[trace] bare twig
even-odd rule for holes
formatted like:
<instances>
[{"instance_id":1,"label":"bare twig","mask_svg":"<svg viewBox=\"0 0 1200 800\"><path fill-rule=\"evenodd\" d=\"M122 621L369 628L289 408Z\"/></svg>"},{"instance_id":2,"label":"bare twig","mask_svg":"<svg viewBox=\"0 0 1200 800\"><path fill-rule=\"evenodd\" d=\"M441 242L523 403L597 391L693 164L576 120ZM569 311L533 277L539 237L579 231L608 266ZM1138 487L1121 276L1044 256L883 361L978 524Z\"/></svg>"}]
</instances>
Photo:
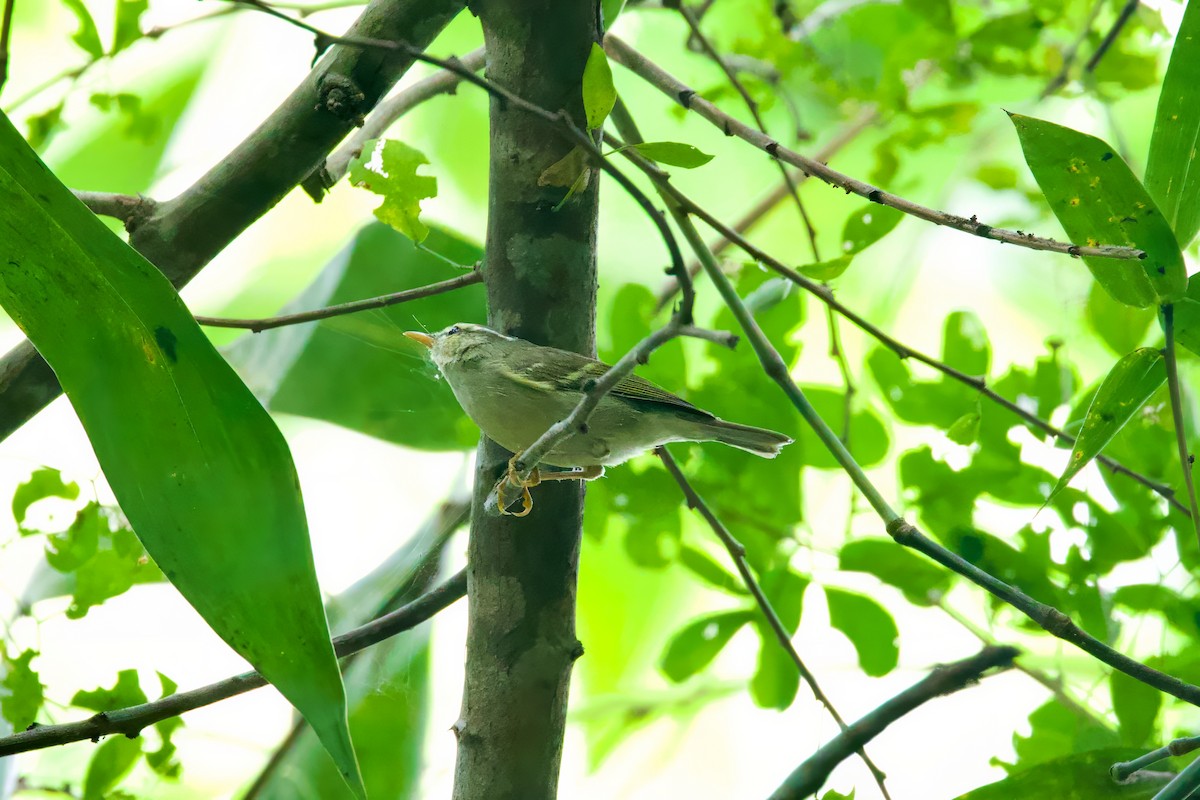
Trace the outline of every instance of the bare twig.
<instances>
[{"instance_id":1,"label":"bare twig","mask_svg":"<svg viewBox=\"0 0 1200 800\"><path fill-rule=\"evenodd\" d=\"M482 275L477 267L463 275L433 284L367 299L343 303L319 309L259 319L237 319L201 316L194 317L199 324L211 327L248 329L255 333L274 328L315 321L347 314L386 307L441 294L482 282Z\"/></svg>"},{"instance_id":2,"label":"bare twig","mask_svg":"<svg viewBox=\"0 0 1200 800\"><path fill-rule=\"evenodd\" d=\"M1124 259L1145 259L1145 251L1134 248L1108 245L1082 246L995 227L979 222L977 218L966 218L926 207L834 170L826 165L786 148L778 142L726 114L617 37L611 35L605 38L605 50L615 60L688 109L696 112L728 135L736 136L762 150L769 155L797 167L830 185L935 224L985 238L1035 250L1055 252L1076 256L1094 256Z\"/></svg>"},{"instance_id":3,"label":"bare twig","mask_svg":"<svg viewBox=\"0 0 1200 800\"><path fill-rule=\"evenodd\" d=\"M808 684L815 698L823 705L842 731L844 737L850 729L819 685L815 676L807 666L791 641L791 634L781 620L755 578L746 559L744 546L734 537L691 485L665 446L660 446L654 451L678 485L685 498L688 508L697 511L705 520L727 550L746 587L751 593L780 645L792 660L804 681ZM884 797L889 797L884 780L884 774L869 758L864 749L866 739L851 748L841 760L856 752L872 772Z\"/></svg>"},{"instance_id":4,"label":"bare twig","mask_svg":"<svg viewBox=\"0 0 1200 800\"><path fill-rule=\"evenodd\" d=\"M301 185L312 198L319 202L323 194L345 175L352 160L360 155L366 142L379 137L402 116L426 101L441 94L453 94L462 80L461 74L443 70L417 82L381 102L365 119L363 126L354 132L346 143L327 159L324 165L303 181ZM482 47L462 57L461 62L464 67L477 72L484 65L485 55Z\"/></svg>"},{"instance_id":5,"label":"bare twig","mask_svg":"<svg viewBox=\"0 0 1200 800\"><path fill-rule=\"evenodd\" d=\"M1039 99L1044 99L1054 94L1065 85L1069 77L1070 71L1075 61L1079 49L1087 39L1095 22L1101 11L1107 4L1107 0L1095 0L1082 29L1080 33L1063 56L1063 61L1061 69L1047 84L1039 95Z\"/></svg>"},{"instance_id":6,"label":"bare twig","mask_svg":"<svg viewBox=\"0 0 1200 800\"><path fill-rule=\"evenodd\" d=\"M873 106L866 107L815 154L818 161L828 161L842 149L878 120L878 109ZM737 221L733 224L732 229L741 235L752 229L780 203L790 196L790 188L786 182L780 184L768 194L763 197ZM664 283L657 294L655 311L661 310L671 299L678 290L678 282L671 276ZM728 239L723 237L709 246L715 255L720 255L733 243ZM702 268L698 260L693 260L688 267L689 274L694 278L701 272ZM797 185L804 182L808 176L796 171L790 174ZM609 143L620 144L614 140Z\"/></svg>"},{"instance_id":7,"label":"bare twig","mask_svg":"<svg viewBox=\"0 0 1200 800\"><path fill-rule=\"evenodd\" d=\"M1084 67L1086 72L1093 72L1109 50L1139 5L1139 0L1127 0L1114 22L1095 52Z\"/></svg>"},{"instance_id":8,"label":"bare twig","mask_svg":"<svg viewBox=\"0 0 1200 800\"><path fill-rule=\"evenodd\" d=\"M152 214L156 205L155 201L147 197L88 191L73 191L74 195L96 215L106 216L120 220L128 226Z\"/></svg>"},{"instance_id":9,"label":"bare twig","mask_svg":"<svg viewBox=\"0 0 1200 800\"><path fill-rule=\"evenodd\" d=\"M267 681L255 672L247 672L210 685L143 704L113 711L99 713L85 720L57 725L37 726L0 739L0 757L89 739L95 741L105 735L120 734L133 738L149 725L266 685ZM427 620L465 595L466 591L466 572L461 571L441 585L411 603L333 639L338 657L344 657L410 629Z\"/></svg>"},{"instance_id":10,"label":"bare twig","mask_svg":"<svg viewBox=\"0 0 1200 800\"><path fill-rule=\"evenodd\" d=\"M1114 780L1121 782L1125 781L1134 773L1167 758L1185 755L1200 748L1200 736L1179 738L1173 740L1163 747L1150 752L1136 759L1126 762L1120 762L1113 765L1110 769L1110 773Z\"/></svg>"},{"instance_id":11,"label":"bare twig","mask_svg":"<svg viewBox=\"0 0 1200 800\"><path fill-rule=\"evenodd\" d=\"M1200 538L1200 510L1197 506L1197 496L1193 476L1193 458L1188 451L1185 421L1176 355L1174 308L1173 303L1162 306L1165 343L1163 352L1166 369L1173 423L1175 428L1178 453L1188 496L1191 516L1196 533Z\"/></svg>"},{"instance_id":12,"label":"bare twig","mask_svg":"<svg viewBox=\"0 0 1200 800\"><path fill-rule=\"evenodd\" d=\"M854 723L819 749L796 769L771 796L769 800L801 800L815 794L823 785L835 767L898 720L930 700L953 693L977 683L989 669L1008 669L1020 652L1013 647L988 647L970 658L947 665L938 666L919 682L893 697Z\"/></svg>"},{"instance_id":13,"label":"bare twig","mask_svg":"<svg viewBox=\"0 0 1200 800\"><path fill-rule=\"evenodd\" d=\"M723 237L760 263L800 286L862 330L883 344L903 359L911 358L927 365L950 378L974 389L983 396L1063 443L1074 444L1075 438L991 389L984 377L968 375L897 340L840 302L828 288L809 279L751 243L737 231L709 212L675 187L662 170L633 150L622 150L622 155L631 161L654 181L656 188L693 215L701 219ZM1178 500L1173 489L1125 466L1110 457L1101 455L1096 460L1114 473L1125 475L1160 495L1177 510L1186 515L1190 514L1187 506Z\"/></svg>"}]
</instances>

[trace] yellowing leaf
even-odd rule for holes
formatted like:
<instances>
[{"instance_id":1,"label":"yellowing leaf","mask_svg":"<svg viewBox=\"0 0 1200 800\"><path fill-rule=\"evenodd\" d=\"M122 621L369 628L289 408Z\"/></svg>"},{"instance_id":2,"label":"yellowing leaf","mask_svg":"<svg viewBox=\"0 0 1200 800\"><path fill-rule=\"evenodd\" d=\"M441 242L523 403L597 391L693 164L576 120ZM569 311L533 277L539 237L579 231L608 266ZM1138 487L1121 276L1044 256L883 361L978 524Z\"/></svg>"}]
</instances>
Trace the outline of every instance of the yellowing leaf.
<instances>
[{"instance_id":1,"label":"yellowing leaf","mask_svg":"<svg viewBox=\"0 0 1200 800\"><path fill-rule=\"evenodd\" d=\"M603 49L599 44L594 42L583 72L582 89L583 101L588 129L600 128L615 105L617 95L613 83L611 68Z\"/></svg>"}]
</instances>

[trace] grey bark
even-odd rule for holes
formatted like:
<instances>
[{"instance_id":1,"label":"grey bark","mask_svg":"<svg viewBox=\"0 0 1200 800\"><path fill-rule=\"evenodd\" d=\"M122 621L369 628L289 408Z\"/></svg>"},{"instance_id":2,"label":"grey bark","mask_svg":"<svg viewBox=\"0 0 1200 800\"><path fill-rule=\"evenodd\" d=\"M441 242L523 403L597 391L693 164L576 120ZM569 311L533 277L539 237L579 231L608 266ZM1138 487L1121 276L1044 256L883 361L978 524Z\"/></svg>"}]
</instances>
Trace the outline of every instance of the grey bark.
<instances>
[{"instance_id":1,"label":"grey bark","mask_svg":"<svg viewBox=\"0 0 1200 800\"><path fill-rule=\"evenodd\" d=\"M571 668L583 651L575 632L575 601L584 490L577 482L557 482L535 487L533 513L525 518L487 516L482 507L511 454L486 439L480 442L468 558L469 614L466 674L461 716L456 725L458 754L454 800L549 800L556 796ZM570 152L571 146L553 125L492 98L489 209L485 272L491 326L513 335L585 354L594 353L597 180L556 212L563 189L537 186L540 173ZM583 128L581 77L592 43L599 39L598 10L595 0L478 0L471 5L484 26L488 78L545 109L566 111Z\"/></svg>"},{"instance_id":2,"label":"grey bark","mask_svg":"<svg viewBox=\"0 0 1200 800\"><path fill-rule=\"evenodd\" d=\"M395 51L336 45L324 56L299 87L252 134L186 192L171 200L154 206L149 214L129 221L130 244L182 289L209 261L318 167L329 153L412 65L412 59ZM14 432L62 392L50 367L25 340L0 359L0 441ZM373 0L347 34L371 39L402 40L423 49L464 7L464 0Z\"/></svg>"}]
</instances>

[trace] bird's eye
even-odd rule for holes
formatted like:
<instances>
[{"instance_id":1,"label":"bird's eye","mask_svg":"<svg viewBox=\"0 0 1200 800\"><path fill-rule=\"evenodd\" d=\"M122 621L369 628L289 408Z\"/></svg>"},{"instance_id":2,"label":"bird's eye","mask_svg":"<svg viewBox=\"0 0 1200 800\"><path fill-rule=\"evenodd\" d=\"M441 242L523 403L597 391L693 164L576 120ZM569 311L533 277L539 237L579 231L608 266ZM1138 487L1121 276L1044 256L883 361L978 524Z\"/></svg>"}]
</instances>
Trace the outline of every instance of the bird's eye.
<instances>
[{"instance_id":1,"label":"bird's eye","mask_svg":"<svg viewBox=\"0 0 1200 800\"><path fill-rule=\"evenodd\" d=\"M447 331L447 335L453 335L459 333L461 330L459 326L456 325L451 327Z\"/></svg>"}]
</instances>

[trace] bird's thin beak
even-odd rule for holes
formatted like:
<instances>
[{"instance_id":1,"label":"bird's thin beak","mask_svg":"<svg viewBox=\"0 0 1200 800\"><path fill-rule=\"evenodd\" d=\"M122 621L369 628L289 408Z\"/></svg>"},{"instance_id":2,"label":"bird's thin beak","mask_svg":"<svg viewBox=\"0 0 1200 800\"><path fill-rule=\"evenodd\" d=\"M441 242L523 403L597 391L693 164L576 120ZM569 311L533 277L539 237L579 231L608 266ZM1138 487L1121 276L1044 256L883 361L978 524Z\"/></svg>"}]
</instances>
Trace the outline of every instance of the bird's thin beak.
<instances>
[{"instance_id":1,"label":"bird's thin beak","mask_svg":"<svg viewBox=\"0 0 1200 800\"><path fill-rule=\"evenodd\" d=\"M428 348L432 348L435 340L430 336L422 332L406 331L403 335L422 344Z\"/></svg>"}]
</instances>

